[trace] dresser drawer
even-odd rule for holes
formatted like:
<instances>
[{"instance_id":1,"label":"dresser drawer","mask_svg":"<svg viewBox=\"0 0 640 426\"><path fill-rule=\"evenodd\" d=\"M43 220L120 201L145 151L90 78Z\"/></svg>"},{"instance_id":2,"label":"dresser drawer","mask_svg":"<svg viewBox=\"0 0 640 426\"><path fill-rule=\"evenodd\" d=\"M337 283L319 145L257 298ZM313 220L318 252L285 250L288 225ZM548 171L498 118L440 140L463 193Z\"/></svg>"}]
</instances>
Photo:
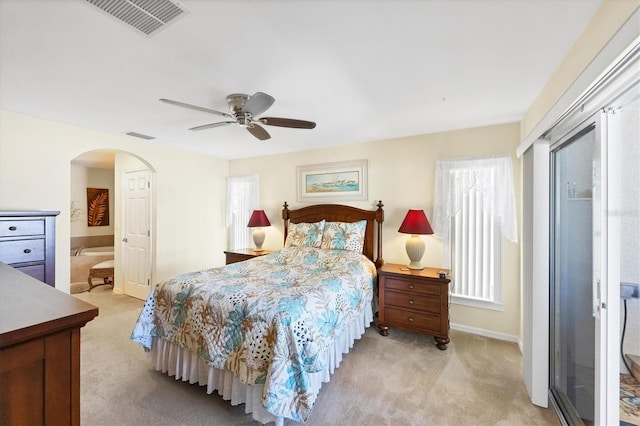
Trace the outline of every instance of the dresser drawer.
<instances>
[{"instance_id":1,"label":"dresser drawer","mask_svg":"<svg viewBox=\"0 0 640 426\"><path fill-rule=\"evenodd\" d=\"M43 264L35 265L20 267L14 268L34 278L43 282L45 281L45 267L44 262Z\"/></svg>"},{"instance_id":2,"label":"dresser drawer","mask_svg":"<svg viewBox=\"0 0 640 426\"><path fill-rule=\"evenodd\" d=\"M45 258L45 239L26 239L24 240L0 241L0 261L8 264L43 261Z\"/></svg>"},{"instance_id":3,"label":"dresser drawer","mask_svg":"<svg viewBox=\"0 0 640 426\"><path fill-rule=\"evenodd\" d=\"M0 237L26 236L37 235L45 235L45 222L41 218L36 220L6 220L0 221Z\"/></svg>"},{"instance_id":4,"label":"dresser drawer","mask_svg":"<svg viewBox=\"0 0 640 426\"><path fill-rule=\"evenodd\" d=\"M385 289L389 289L403 291L407 291L413 293L418 293L430 295L439 296L442 286L438 284L399 278L388 276L384 280L384 285Z\"/></svg>"},{"instance_id":5,"label":"dresser drawer","mask_svg":"<svg viewBox=\"0 0 640 426\"><path fill-rule=\"evenodd\" d=\"M430 315L426 313L420 313L399 309L386 307L385 310L385 323L399 327L414 330L418 329L436 334L440 334L441 319L440 315Z\"/></svg>"},{"instance_id":6,"label":"dresser drawer","mask_svg":"<svg viewBox=\"0 0 640 426\"><path fill-rule=\"evenodd\" d=\"M438 314L441 312L441 303L439 297L435 297L430 295L426 295L417 293L410 293L390 291L385 291L385 306L395 306L397 307L411 309Z\"/></svg>"}]
</instances>

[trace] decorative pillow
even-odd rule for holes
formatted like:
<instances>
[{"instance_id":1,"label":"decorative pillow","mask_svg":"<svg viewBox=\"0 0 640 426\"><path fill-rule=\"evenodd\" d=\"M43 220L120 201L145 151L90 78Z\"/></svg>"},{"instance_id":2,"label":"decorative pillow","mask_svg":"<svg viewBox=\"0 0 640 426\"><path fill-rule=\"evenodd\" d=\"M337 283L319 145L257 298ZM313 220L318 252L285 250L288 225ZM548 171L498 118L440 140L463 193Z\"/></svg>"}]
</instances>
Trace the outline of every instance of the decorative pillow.
<instances>
[{"instance_id":1,"label":"decorative pillow","mask_svg":"<svg viewBox=\"0 0 640 426\"><path fill-rule=\"evenodd\" d=\"M336 249L352 251L362 253L366 226L366 220L362 220L357 222L326 222L321 244L321 248L326 249Z\"/></svg>"},{"instance_id":2,"label":"decorative pillow","mask_svg":"<svg viewBox=\"0 0 640 426\"><path fill-rule=\"evenodd\" d=\"M290 223L289 225L287 237L285 243L285 248L292 247L311 247L320 248L322 241L323 232L325 227L325 220L313 223Z\"/></svg>"}]
</instances>

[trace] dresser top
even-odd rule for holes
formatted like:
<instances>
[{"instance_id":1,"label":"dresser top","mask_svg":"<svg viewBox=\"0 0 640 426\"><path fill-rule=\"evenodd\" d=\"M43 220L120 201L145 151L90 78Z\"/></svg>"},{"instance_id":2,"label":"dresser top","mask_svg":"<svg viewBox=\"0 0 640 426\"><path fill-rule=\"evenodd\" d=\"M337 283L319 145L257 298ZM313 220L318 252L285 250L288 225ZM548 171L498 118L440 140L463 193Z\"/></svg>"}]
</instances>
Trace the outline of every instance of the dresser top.
<instances>
[{"instance_id":1,"label":"dresser top","mask_svg":"<svg viewBox=\"0 0 640 426\"><path fill-rule=\"evenodd\" d=\"M92 305L65 293L37 280L5 264L0 262L0 348L44 335L71 328L73 326L82 326L98 315L98 308Z\"/></svg>"},{"instance_id":2,"label":"dresser top","mask_svg":"<svg viewBox=\"0 0 640 426\"><path fill-rule=\"evenodd\" d=\"M0 217L33 217L52 216L56 216L61 213L58 211L10 211L4 210L6 211L0 211Z\"/></svg>"}]
</instances>

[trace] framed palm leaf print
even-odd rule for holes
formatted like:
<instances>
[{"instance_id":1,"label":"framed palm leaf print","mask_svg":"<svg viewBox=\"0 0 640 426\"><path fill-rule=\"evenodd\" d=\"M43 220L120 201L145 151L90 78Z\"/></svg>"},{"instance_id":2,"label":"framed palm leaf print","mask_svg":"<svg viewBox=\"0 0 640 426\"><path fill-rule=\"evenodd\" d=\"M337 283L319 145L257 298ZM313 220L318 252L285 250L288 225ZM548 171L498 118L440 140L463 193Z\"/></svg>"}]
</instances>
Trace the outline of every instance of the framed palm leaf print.
<instances>
[{"instance_id":1,"label":"framed palm leaf print","mask_svg":"<svg viewBox=\"0 0 640 426\"><path fill-rule=\"evenodd\" d=\"M88 226L109 226L109 198L108 189L92 188L87 188L87 208Z\"/></svg>"}]
</instances>

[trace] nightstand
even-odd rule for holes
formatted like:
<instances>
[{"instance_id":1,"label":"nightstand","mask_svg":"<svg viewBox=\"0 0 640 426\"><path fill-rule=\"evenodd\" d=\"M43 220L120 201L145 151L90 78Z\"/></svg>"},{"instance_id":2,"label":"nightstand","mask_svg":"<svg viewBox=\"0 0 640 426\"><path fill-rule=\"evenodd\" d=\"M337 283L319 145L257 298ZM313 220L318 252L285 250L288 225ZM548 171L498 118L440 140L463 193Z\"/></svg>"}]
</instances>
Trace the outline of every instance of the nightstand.
<instances>
[{"instance_id":1,"label":"nightstand","mask_svg":"<svg viewBox=\"0 0 640 426\"><path fill-rule=\"evenodd\" d=\"M272 253L274 251L268 250L256 251L255 249L248 248L244 249L238 249L231 251L224 251L226 258L226 265L250 259L255 257L264 255Z\"/></svg>"},{"instance_id":2,"label":"nightstand","mask_svg":"<svg viewBox=\"0 0 640 426\"><path fill-rule=\"evenodd\" d=\"M426 268L422 270L410 270L404 265L385 263L378 271L379 304L378 323L378 328L381 335L387 336L390 326L434 336L438 348L445 351L449 340L449 290L450 278L439 278L439 272L449 273L446 269Z\"/></svg>"}]
</instances>

